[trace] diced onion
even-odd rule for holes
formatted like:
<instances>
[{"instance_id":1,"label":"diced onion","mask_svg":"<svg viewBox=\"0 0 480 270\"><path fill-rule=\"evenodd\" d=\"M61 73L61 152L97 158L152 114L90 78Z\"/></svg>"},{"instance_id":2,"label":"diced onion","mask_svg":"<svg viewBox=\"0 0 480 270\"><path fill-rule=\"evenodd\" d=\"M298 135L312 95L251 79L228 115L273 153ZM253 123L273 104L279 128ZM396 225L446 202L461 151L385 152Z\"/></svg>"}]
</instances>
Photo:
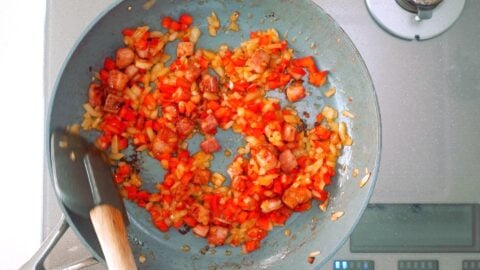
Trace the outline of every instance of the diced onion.
<instances>
[{"instance_id":1,"label":"diced onion","mask_svg":"<svg viewBox=\"0 0 480 270\"><path fill-rule=\"evenodd\" d=\"M190 31L190 35L189 38L191 42L197 43L198 39L199 40L201 33L200 29L196 26L192 27Z\"/></svg>"}]
</instances>

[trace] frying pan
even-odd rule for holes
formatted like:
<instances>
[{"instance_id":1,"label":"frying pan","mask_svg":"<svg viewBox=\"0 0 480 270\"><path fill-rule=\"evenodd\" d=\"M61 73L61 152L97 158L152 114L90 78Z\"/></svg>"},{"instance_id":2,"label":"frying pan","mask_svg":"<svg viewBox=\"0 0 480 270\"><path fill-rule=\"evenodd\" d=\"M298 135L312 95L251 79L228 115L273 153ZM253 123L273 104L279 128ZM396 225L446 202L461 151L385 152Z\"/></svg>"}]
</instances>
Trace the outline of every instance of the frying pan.
<instances>
[{"instance_id":1,"label":"frying pan","mask_svg":"<svg viewBox=\"0 0 480 270\"><path fill-rule=\"evenodd\" d=\"M321 68L330 71L328 83L319 89L308 87L309 97L293 105L301 115L304 111L315 116L326 103L340 111L347 110L353 112L356 118L348 118L339 113L339 120L347 123L348 130L354 141L352 147L345 147L338 161L337 172L332 185L327 188L331 194L329 207L325 213L314 207L306 213L294 214L284 227L276 227L262 243L262 249L243 256L240 249L227 246L218 247L205 252L206 241L195 237L190 233L183 235L172 229L167 233L162 233L153 226L148 213L143 209L125 201L130 224L128 228L129 238L136 259L142 255L146 260L142 263L136 262L141 269L312 269L312 265L306 261L311 252L320 251L313 264L313 268L319 269L347 239L365 208L373 191L379 166L381 145L381 130L379 108L373 84L365 64L352 42L338 24L313 2L306 0L246 0L228 1L216 0L166 1L158 0L148 11L142 7L145 1L126 1L114 4L109 10L105 11L81 38L65 63L54 89L47 118L46 156L50 158L50 134L57 128L81 122L83 113L82 104L87 101L87 88L94 71L101 67L105 56L112 55L116 48L122 46L121 29L148 24L151 28L161 30L160 19L164 16L176 17L185 12L192 15L203 34L198 43L199 47L215 49L222 44L228 44L232 49L249 37L249 32L273 27L287 40L297 56L313 55ZM59 200L62 210L69 225L96 259L103 262L103 255L90 221L69 211ZM226 25L231 12L240 11L239 32L220 31L216 38L208 37L206 17L213 11L217 12L222 25ZM155 161L143 156L142 171L147 187L162 179L163 172ZM243 142L242 138L232 133L220 131L217 137L222 145L234 150ZM216 156L212 164L212 169L223 172L230 160L222 156ZM358 185L366 170L371 173L370 180L361 189ZM323 91L336 86L337 92L332 98L325 98ZM331 220L331 213L343 211L344 215L336 221ZM95 133L81 133L92 141ZM353 178L352 173L357 168L360 172L359 176ZM308 125L313 125L313 117L305 119ZM289 238L284 235L287 228L293 233ZM47 162L52 175L51 160ZM283 95L271 94L284 100ZM170 46L169 54L173 52L174 46Z\"/></svg>"}]
</instances>

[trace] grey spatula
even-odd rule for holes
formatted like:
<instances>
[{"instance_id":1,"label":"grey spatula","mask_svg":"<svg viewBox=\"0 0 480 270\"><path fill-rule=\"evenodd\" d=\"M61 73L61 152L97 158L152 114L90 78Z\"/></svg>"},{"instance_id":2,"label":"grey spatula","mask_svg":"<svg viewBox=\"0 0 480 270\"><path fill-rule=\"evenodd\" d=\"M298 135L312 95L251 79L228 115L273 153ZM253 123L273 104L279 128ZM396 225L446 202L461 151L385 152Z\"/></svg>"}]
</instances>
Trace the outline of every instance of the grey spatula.
<instances>
[{"instance_id":1,"label":"grey spatula","mask_svg":"<svg viewBox=\"0 0 480 270\"><path fill-rule=\"evenodd\" d=\"M125 226L126 218L124 206L114 182L110 165L106 162L101 152L88 143L85 139L79 136L70 134L62 130L55 130L51 138L51 156L54 180L54 186L58 195L66 207L81 216L91 219L109 269L136 269L134 260L128 240Z\"/></svg>"}]
</instances>

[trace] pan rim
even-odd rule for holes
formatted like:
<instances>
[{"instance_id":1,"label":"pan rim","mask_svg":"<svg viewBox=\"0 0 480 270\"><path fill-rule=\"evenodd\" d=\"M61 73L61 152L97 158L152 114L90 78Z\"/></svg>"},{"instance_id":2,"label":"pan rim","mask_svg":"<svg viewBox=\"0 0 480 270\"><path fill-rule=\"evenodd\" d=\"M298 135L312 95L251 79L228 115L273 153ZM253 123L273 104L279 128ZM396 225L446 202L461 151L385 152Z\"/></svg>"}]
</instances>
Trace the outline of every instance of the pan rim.
<instances>
[{"instance_id":1,"label":"pan rim","mask_svg":"<svg viewBox=\"0 0 480 270\"><path fill-rule=\"evenodd\" d=\"M55 177L52 164L51 151L51 135L53 131L50 126L53 111L54 103L62 76L64 73L67 65L82 41L98 22L115 7L122 3L122 0L114 0L91 21L87 25L78 36L62 62L51 89L51 93L48 100L46 114L44 123L45 127L44 140L44 147L48 173L50 177L52 185L54 189L53 180ZM99 261L105 265L104 257L97 253L85 239L73 222L70 215L66 214L68 210L55 191L55 198L64 215L66 220L70 227L86 249ZM44 82L44 88L47 89L46 80ZM45 49L49 48L48 47L47 39ZM46 77L46 73L44 70L44 77ZM46 25L45 30L46 32L48 25Z\"/></svg>"},{"instance_id":2,"label":"pan rim","mask_svg":"<svg viewBox=\"0 0 480 270\"><path fill-rule=\"evenodd\" d=\"M50 136L52 132L50 125L51 124L53 105L59 86L60 81L67 65L81 42L90 31L102 18L123 1L119 0L115 0L97 15L83 30L70 49L61 66L55 79L50 97L49 96L45 120L45 150L48 171L52 180L55 176L52 170L52 164L50 146ZM336 28L340 30L343 36L346 37L345 42L354 50L355 54L360 60L361 68L368 78L369 90L371 89L375 103L374 107L375 119L378 124L377 131L375 135L377 144L375 146L377 150L375 157L374 166L372 170L372 175L367 197L371 199L377 179L380 166L382 147L382 132L381 113L377 93L370 73L362 56L353 42L342 27L333 19L331 15L324 10L316 1L308 0L321 10L324 14L328 16L330 21ZM72 229L83 244L96 259L104 262L103 257L95 251L82 235L73 222L70 216L66 215L67 221ZM361 214L358 214L346 235L340 243L337 249L333 250L330 255L326 256L325 263L332 258L340 246L343 246L354 229L361 217ZM359 209L362 214L370 201L365 200ZM66 209L58 196L55 196L63 212L66 213ZM319 269L322 265L321 263L318 267Z\"/></svg>"}]
</instances>

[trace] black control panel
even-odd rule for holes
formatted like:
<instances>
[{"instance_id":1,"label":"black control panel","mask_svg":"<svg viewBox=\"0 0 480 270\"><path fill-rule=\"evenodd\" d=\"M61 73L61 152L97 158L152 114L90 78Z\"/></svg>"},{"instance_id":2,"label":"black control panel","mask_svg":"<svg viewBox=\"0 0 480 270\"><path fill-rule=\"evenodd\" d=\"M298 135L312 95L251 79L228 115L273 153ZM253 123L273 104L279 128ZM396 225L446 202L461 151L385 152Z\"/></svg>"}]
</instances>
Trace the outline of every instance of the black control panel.
<instances>
[{"instance_id":1,"label":"black control panel","mask_svg":"<svg viewBox=\"0 0 480 270\"><path fill-rule=\"evenodd\" d=\"M335 260L333 263L333 269L336 270L374 270L374 262L371 260Z\"/></svg>"},{"instance_id":2,"label":"black control panel","mask_svg":"<svg viewBox=\"0 0 480 270\"><path fill-rule=\"evenodd\" d=\"M441 268L438 260L398 260L398 270L444 270ZM333 270L375 270L374 266L375 264L373 260L335 260L333 263ZM460 265L458 269L465 270L480 270L480 260L463 260L462 264ZM453 270L451 269L445 269L448 270Z\"/></svg>"},{"instance_id":3,"label":"black control panel","mask_svg":"<svg viewBox=\"0 0 480 270\"><path fill-rule=\"evenodd\" d=\"M398 270L439 270L439 265L438 261L434 260L401 260L399 261L398 262Z\"/></svg>"},{"instance_id":4,"label":"black control panel","mask_svg":"<svg viewBox=\"0 0 480 270\"><path fill-rule=\"evenodd\" d=\"M462 270L480 270L480 260L464 260L462 263Z\"/></svg>"}]
</instances>

